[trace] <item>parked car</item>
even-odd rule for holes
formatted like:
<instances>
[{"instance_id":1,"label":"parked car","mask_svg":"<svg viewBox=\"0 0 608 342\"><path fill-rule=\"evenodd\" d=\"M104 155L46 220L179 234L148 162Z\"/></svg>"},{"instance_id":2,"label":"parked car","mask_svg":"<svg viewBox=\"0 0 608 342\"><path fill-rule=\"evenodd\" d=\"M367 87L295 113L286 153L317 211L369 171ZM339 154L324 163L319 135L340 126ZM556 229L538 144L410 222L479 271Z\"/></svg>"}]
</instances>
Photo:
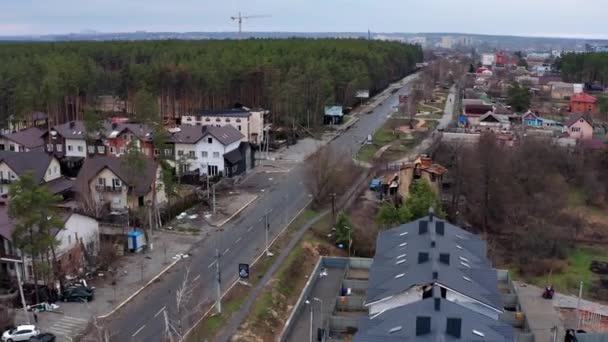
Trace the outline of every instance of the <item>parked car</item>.
<instances>
[{"instance_id":1,"label":"parked car","mask_svg":"<svg viewBox=\"0 0 608 342\"><path fill-rule=\"evenodd\" d=\"M6 342L29 341L31 338L36 336L40 334L39 329L34 325L20 325L15 328L5 331L2 336L2 342Z\"/></svg>"},{"instance_id":2,"label":"parked car","mask_svg":"<svg viewBox=\"0 0 608 342\"><path fill-rule=\"evenodd\" d=\"M71 287L64 290L61 297L64 302L88 302L94 300L94 290L88 287L80 286L75 287Z\"/></svg>"},{"instance_id":3,"label":"parked car","mask_svg":"<svg viewBox=\"0 0 608 342\"><path fill-rule=\"evenodd\" d=\"M56 336L50 333L44 333L30 339L30 342L55 342L56 338Z\"/></svg>"}]
</instances>

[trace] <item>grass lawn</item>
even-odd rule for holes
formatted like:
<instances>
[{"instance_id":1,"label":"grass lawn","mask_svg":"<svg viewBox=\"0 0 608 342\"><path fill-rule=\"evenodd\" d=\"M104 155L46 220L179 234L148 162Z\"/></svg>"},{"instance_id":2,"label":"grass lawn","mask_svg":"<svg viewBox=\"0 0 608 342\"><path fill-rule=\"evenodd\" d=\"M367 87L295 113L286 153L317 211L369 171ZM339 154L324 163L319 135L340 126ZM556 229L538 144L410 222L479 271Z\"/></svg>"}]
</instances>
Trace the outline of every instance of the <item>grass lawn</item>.
<instances>
[{"instance_id":1,"label":"grass lawn","mask_svg":"<svg viewBox=\"0 0 608 342\"><path fill-rule=\"evenodd\" d=\"M363 145L356 155L356 159L365 162L371 162L375 153L378 151L379 147L375 145L371 144L369 145Z\"/></svg>"},{"instance_id":2,"label":"grass lawn","mask_svg":"<svg viewBox=\"0 0 608 342\"><path fill-rule=\"evenodd\" d=\"M590 298L588 291L591 285L599 281L600 277L589 269L592 261L595 260L608 262L608 253L606 250L591 246L581 246L572 251L567 260L568 265L564 272L551 274L551 277L545 276L530 278L525 278L524 280L541 287L546 286L548 282L554 285L557 291L560 292L574 295L578 295L579 282L583 281L584 297Z\"/></svg>"}]
</instances>

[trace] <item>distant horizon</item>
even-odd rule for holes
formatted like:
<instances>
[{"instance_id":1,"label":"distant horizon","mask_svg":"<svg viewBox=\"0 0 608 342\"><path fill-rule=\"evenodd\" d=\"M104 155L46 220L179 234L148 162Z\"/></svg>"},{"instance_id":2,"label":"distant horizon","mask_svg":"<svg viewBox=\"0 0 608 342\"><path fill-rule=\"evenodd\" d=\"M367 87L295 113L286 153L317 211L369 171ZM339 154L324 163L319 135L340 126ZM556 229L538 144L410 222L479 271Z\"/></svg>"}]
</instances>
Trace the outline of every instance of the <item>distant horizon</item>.
<instances>
[{"instance_id":1,"label":"distant horizon","mask_svg":"<svg viewBox=\"0 0 608 342\"><path fill-rule=\"evenodd\" d=\"M461 32L442 32L438 31L434 32L378 31L370 30L371 34L406 35L433 35L456 36L514 37L519 38L569 39L576 40L604 40L608 41L608 34L602 35L587 35L565 34L560 35L550 34L527 35L523 34L500 34ZM84 29L76 32L31 34L0 34L0 39L5 38L47 37L75 35L100 35L145 33L150 34L169 33L176 34L230 34L239 35L238 31L223 30L211 31L178 31L164 30L160 31L152 30L110 31L101 31L89 29ZM246 31L242 32L243 35L268 34L276 33L281 34L358 34L367 35L368 31L272 31L258 30L256 31Z\"/></svg>"}]
</instances>

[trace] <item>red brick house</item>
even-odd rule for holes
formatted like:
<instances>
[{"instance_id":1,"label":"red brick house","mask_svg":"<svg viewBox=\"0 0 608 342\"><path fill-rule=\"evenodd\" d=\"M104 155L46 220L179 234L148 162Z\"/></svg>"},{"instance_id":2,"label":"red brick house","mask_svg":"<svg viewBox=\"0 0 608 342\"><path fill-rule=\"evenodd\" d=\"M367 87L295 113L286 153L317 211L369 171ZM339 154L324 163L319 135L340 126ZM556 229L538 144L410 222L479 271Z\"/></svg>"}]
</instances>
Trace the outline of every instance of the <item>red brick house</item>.
<instances>
[{"instance_id":1,"label":"red brick house","mask_svg":"<svg viewBox=\"0 0 608 342\"><path fill-rule=\"evenodd\" d=\"M152 140L152 130L147 125L135 123L118 123L105 123L105 134L107 150L108 155L120 156L125 154L131 141L134 141L135 145L140 148L143 154L151 158L154 156L154 148Z\"/></svg>"},{"instance_id":2,"label":"red brick house","mask_svg":"<svg viewBox=\"0 0 608 342\"><path fill-rule=\"evenodd\" d=\"M591 95L584 93L580 93L578 94L574 94L571 98L571 112L576 113L586 113L597 114L598 112L597 102L597 98Z\"/></svg>"}]
</instances>

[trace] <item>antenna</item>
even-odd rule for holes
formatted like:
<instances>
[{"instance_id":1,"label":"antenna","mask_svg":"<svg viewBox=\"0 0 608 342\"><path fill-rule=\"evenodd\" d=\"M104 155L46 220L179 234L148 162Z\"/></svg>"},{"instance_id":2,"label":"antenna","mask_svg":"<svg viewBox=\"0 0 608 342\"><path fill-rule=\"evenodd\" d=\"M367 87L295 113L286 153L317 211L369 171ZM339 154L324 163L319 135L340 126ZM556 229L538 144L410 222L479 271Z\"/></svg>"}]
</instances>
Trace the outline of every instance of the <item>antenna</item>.
<instances>
[{"instance_id":1,"label":"antenna","mask_svg":"<svg viewBox=\"0 0 608 342\"><path fill-rule=\"evenodd\" d=\"M240 11L238 14L238 16L231 16L230 19L238 22L238 31L240 35L242 32L242 25L243 19L262 18L266 18L271 16L269 15L255 15L243 16Z\"/></svg>"}]
</instances>

